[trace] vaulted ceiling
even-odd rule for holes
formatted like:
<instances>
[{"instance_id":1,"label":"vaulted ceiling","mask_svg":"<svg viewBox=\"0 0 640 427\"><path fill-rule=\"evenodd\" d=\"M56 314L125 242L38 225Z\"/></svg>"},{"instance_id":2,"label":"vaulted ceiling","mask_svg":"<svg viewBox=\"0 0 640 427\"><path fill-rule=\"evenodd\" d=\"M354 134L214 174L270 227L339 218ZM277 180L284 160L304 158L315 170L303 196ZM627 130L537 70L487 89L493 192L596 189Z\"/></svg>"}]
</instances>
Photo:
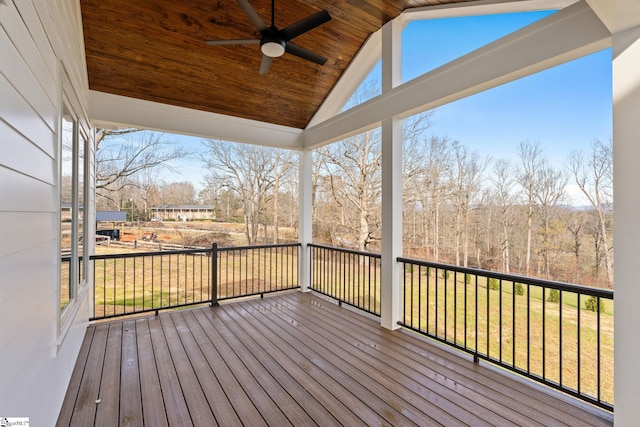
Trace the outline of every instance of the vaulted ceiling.
<instances>
[{"instance_id":1,"label":"vaulted ceiling","mask_svg":"<svg viewBox=\"0 0 640 427\"><path fill-rule=\"evenodd\" d=\"M295 44L326 57L328 62L321 66L289 54L274 59L269 75L259 75L261 54L259 45L225 46L208 46L204 40L260 38L259 33L235 0L81 0L83 28L90 89L97 91L302 129L306 126L368 37L407 8L465 2L470 0L333 0L275 1L275 25L281 29L323 9L330 13L332 20L294 39ZM271 0L249 0L264 22L271 22Z\"/></svg>"}]
</instances>

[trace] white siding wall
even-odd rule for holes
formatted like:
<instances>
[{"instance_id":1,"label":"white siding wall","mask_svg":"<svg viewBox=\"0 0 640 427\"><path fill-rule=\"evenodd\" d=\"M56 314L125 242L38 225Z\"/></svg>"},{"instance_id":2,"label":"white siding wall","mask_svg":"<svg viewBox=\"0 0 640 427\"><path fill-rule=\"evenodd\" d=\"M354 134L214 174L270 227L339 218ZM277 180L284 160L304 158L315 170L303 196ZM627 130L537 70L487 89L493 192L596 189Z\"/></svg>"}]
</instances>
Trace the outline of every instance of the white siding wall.
<instances>
[{"instance_id":1,"label":"white siding wall","mask_svg":"<svg viewBox=\"0 0 640 427\"><path fill-rule=\"evenodd\" d=\"M63 334L59 333L57 301L59 259L58 238L59 233L57 173L58 125L61 110L62 70L66 70L81 113L85 115L88 93L79 4L78 0L0 0L0 350L0 417L9 416L29 417L33 425L54 425L59 411L84 332L89 314L88 292L84 292ZM93 152L89 152L86 159L93 165Z\"/></svg>"}]
</instances>

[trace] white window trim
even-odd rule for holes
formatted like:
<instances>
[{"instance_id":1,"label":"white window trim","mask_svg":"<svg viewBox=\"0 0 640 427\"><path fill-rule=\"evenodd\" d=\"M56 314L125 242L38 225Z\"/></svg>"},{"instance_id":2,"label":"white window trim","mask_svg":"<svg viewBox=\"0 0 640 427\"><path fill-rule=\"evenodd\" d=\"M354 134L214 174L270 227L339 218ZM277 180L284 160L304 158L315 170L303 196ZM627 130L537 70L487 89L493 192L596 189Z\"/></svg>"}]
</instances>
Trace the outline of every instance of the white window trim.
<instances>
[{"instance_id":1,"label":"white window trim","mask_svg":"<svg viewBox=\"0 0 640 427\"><path fill-rule=\"evenodd\" d=\"M90 245L86 245L89 230L90 206L88 205L90 188L89 181L91 175L89 170L90 164L90 130L87 119L82 117L79 99L62 63L59 62L58 72L59 78L59 107L57 117L56 185L55 190L58 203L56 240L57 238L56 253L55 290L55 311L57 315L55 355L59 351L77 315L80 308L88 293L89 273L90 264L88 260ZM61 176L62 134L61 126L63 110L65 107L74 118L73 143L73 158L72 163L75 171L77 167L77 145L83 143L84 160L83 165L83 201L78 200L77 180L74 176L72 187L72 224L78 224L73 218L78 215L77 206L82 202L84 218L82 222L83 250L83 280L79 281L74 269L70 266L70 285L75 287L74 291L67 304L64 308L60 309L61 289L61 232L62 214L59 204L62 181ZM77 231L72 230L72 239L77 236ZM73 250L72 259L78 255Z\"/></svg>"}]
</instances>

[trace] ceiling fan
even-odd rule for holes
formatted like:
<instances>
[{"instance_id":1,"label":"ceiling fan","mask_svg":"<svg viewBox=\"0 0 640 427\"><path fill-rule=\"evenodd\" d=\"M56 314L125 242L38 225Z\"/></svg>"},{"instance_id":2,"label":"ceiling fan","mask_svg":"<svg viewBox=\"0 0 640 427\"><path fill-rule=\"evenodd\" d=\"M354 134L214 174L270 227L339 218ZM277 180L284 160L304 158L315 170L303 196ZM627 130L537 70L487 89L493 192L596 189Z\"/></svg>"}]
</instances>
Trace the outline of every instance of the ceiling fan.
<instances>
[{"instance_id":1,"label":"ceiling fan","mask_svg":"<svg viewBox=\"0 0 640 427\"><path fill-rule=\"evenodd\" d=\"M247 0L237 0L237 2L249 19L260 33L261 39L206 40L207 45L236 45L259 44L263 55L259 71L259 75L265 75L269 72L273 59L281 56L286 52L322 66L328 59L310 51L291 42L291 40L329 21L331 17L327 11L323 10L307 17L281 30L276 28L274 18L274 0L271 3L271 25L267 26L266 24Z\"/></svg>"}]
</instances>

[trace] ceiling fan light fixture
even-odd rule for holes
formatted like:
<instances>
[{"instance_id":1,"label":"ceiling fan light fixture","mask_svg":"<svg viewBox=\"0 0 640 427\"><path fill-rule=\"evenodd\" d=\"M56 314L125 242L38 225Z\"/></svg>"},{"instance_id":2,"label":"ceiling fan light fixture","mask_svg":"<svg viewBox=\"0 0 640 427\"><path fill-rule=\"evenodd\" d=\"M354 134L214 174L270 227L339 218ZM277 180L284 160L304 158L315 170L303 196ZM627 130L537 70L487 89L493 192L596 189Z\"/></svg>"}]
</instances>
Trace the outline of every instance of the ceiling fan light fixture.
<instances>
[{"instance_id":1,"label":"ceiling fan light fixture","mask_svg":"<svg viewBox=\"0 0 640 427\"><path fill-rule=\"evenodd\" d=\"M285 52L285 42L276 40L268 40L261 43L261 50L264 55L274 58L282 56Z\"/></svg>"}]
</instances>

